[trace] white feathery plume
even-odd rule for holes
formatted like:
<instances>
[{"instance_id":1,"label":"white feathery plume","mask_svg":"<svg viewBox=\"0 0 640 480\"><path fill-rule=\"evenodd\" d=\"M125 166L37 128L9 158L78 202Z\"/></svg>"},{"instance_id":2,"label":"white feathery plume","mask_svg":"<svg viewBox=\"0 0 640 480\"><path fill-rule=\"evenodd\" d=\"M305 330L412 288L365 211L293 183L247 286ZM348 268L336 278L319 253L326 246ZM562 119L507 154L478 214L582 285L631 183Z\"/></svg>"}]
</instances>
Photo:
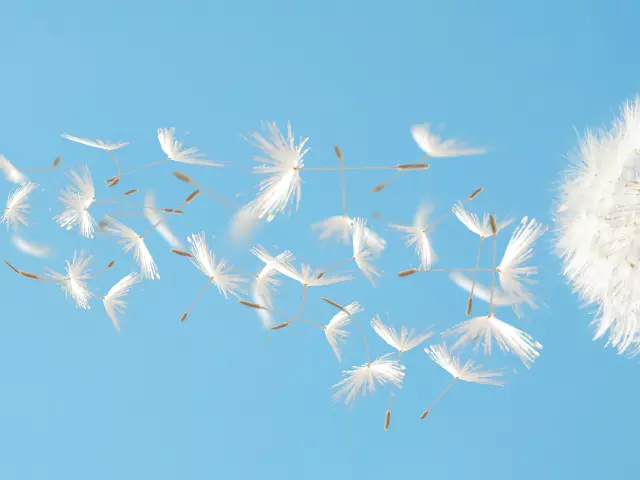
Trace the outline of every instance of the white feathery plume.
<instances>
[{"instance_id":1,"label":"white feathery plume","mask_svg":"<svg viewBox=\"0 0 640 480\"><path fill-rule=\"evenodd\" d=\"M330 238L334 238L348 246L352 241L355 219L344 215L339 215L326 218L312 225L312 229L320 231L319 239L322 240ZM372 230L365 226L364 228L366 232L367 246L374 254L378 255L383 251L386 246L386 242L382 237Z\"/></svg>"},{"instance_id":2,"label":"white feathery plume","mask_svg":"<svg viewBox=\"0 0 640 480\"><path fill-rule=\"evenodd\" d=\"M93 217L88 211L87 200L78 193L73 191L66 190L61 192L62 196L58 197L64 206L63 212L52 218L62 227L71 230L74 225L78 225L81 235L87 238L93 238L97 225Z\"/></svg>"},{"instance_id":3,"label":"white feathery plume","mask_svg":"<svg viewBox=\"0 0 640 480\"><path fill-rule=\"evenodd\" d=\"M162 149L169 159L180 163L200 165L216 167L223 167L223 165L203 158L205 155L197 152L199 151L195 148L183 148L183 141L178 141L175 137L175 128L158 128L158 139Z\"/></svg>"},{"instance_id":4,"label":"white feathery plume","mask_svg":"<svg viewBox=\"0 0 640 480\"><path fill-rule=\"evenodd\" d=\"M639 353L640 319L640 277L638 266L640 251L640 238L638 234L640 200L638 174L640 167L640 99L636 97L623 105L621 114L607 130L588 131L580 140L576 151L569 154L570 164L560 186L555 219L557 229L556 244L558 253L564 261L564 274L585 305L594 303L597 312L593 324L595 328L594 339L607 335L607 345L612 345L621 354L629 351L634 356Z\"/></svg>"},{"instance_id":5,"label":"white feathery plume","mask_svg":"<svg viewBox=\"0 0 640 480\"><path fill-rule=\"evenodd\" d=\"M105 217L105 231L117 237L119 244L123 245L123 251L126 252L133 250L134 257L140 268L141 278L148 279L152 280L160 278L156 265L145 243L144 238L132 229L110 217Z\"/></svg>"},{"instance_id":6,"label":"white feathery plume","mask_svg":"<svg viewBox=\"0 0 640 480\"><path fill-rule=\"evenodd\" d=\"M136 272L130 273L119 281L108 291L107 295L102 298L105 310L117 331L120 332L120 326L118 318L118 314L121 313L125 310L127 304L122 298L128 295L131 286L139 282L140 278Z\"/></svg>"},{"instance_id":7,"label":"white feathery plume","mask_svg":"<svg viewBox=\"0 0 640 480\"><path fill-rule=\"evenodd\" d=\"M32 182L29 182L19 187L9 195L2 217L0 219L0 223L7 223L7 231L11 227L15 230L17 230L20 224L27 226L28 224L26 217L30 209L30 204L27 203L29 196L38 185Z\"/></svg>"},{"instance_id":8,"label":"white feathery plume","mask_svg":"<svg viewBox=\"0 0 640 480\"><path fill-rule=\"evenodd\" d=\"M409 247L415 244L415 250L420 260L420 269L425 270L430 269L435 257L428 234L428 217L432 210L432 207L425 205L420 205L415 215L413 225L407 226L403 225L391 224L389 225L396 230L406 234L406 246Z\"/></svg>"},{"instance_id":9,"label":"white feathery plume","mask_svg":"<svg viewBox=\"0 0 640 480\"><path fill-rule=\"evenodd\" d=\"M23 185L28 182L28 178L13 165L4 155L0 154L0 168L3 172L6 180L16 184Z\"/></svg>"},{"instance_id":10,"label":"white feathery plume","mask_svg":"<svg viewBox=\"0 0 640 480\"><path fill-rule=\"evenodd\" d=\"M477 347L483 343L485 356L491 354L493 338L502 351L511 352L519 358L528 369L540 353L535 349L541 349L542 345L537 342L528 334L511 325L500 320L492 314L473 318L458 324L446 331L444 335L454 335L459 337L451 349L455 349L459 347L475 341Z\"/></svg>"},{"instance_id":11,"label":"white feathery plume","mask_svg":"<svg viewBox=\"0 0 640 480\"><path fill-rule=\"evenodd\" d=\"M404 368L397 360L390 358L390 353L378 358L370 363L366 363L360 366L354 366L352 370L347 370L343 371L344 378L337 384L331 388L338 388L333 397L335 401L344 396L346 405L352 405L358 395L366 396L367 393L374 393L376 384L383 385L390 383L400 389L404 376Z\"/></svg>"},{"instance_id":12,"label":"white feathery plume","mask_svg":"<svg viewBox=\"0 0 640 480\"><path fill-rule=\"evenodd\" d=\"M247 280L245 278L231 273L232 267L227 265L227 260L221 259L218 263L214 254L207 245L204 232L197 234L193 234L187 239L191 247L192 259L193 264L217 287L220 294L227 298L229 294L239 298L239 293L244 293L240 285Z\"/></svg>"},{"instance_id":13,"label":"white feathery plume","mask_svg":"<svg viewBox=\"0 0 640 480\"><path fill-rule=\"evenodd\" d=\"M51 248L45 245L41 245L33 242L28 241L21 237L17 235L13 235L11 240L15 247L21 252L31 256L38 257L45 257L49 256L51 252Z\"/></svg>"},{"instance_id":14,"label":"white feathery plume","mask_svg":"<svg viewBox=\"0 0 640 480\"><path fill-rule=\"evenodd\" d=\"M90 277L90 267L93 257L89 255L82 249L78 255L75 250L72 262L66 261L65 275L48 268L46 275L59 285L61 289L65 294L65 297L71 296L78 308L82 308L86 310L90 310L89 299L93 296L87 286L86 282Z\"/></svg>"},{"instance_id":15,"label":"white feathery plume","mask_svg":"<svg viewBox=\"0 0 640 480\"><path fill-rule=\"evenodd\" d=\"M338 360L341 361L340 343L344 343L345 340L349 333L345 328L348 324L352 316L363 311L363 309L358 302L352 302L337 313L324 328L325 336L335 355Z\"/></svg>"},{"instance_id":16,"label":"white feathery plume","mask_svg":"<svg viewBox=\"0 0 640 480\"><path fill-rule=\"evenodd\" d=\"M524 266L523 264L533 257L533 245L538 238L546 232L547 228L533 219L527 223L528 218L524 217L521 222L520 226L516 228L506 248L502 259L496 270L499 274L500 283L505 292L519 299L533 308L536 306L533 296L524 286L522 282L536 283L528 277L537 273L537 267L531 266Z\"/></svg>"},{"instance_id":17,"label":"white feathery plume","mask_svg":"<svg viewBox=\"0 0 640 480\"><path fill-rule=\"evenodd\" d=\"M492 228L490 222L490 214L485 213L481 221L477 215L468 211L464 206L462 202L458 202L452 209L457 218L472 232L478 235L482 239L490 238L493 234ZM500 222L496 222L496 233L497 233L513 222L513 219L508 218Z\"/></svg>"},{"instance_id":18,"label":"white feathery plume","mask_svg":"<svg viewBox=\"0 0 640 480\"><path fill-rule=\"evenodd\" d=\"M291 262L296 258L292 255L287 258L278 259L272 256L260 245L251 249L253 254L266 264L270 264L280 273L298 282L307 287L315 286L316 287L329 285L354 279L353 277L342 275L334 276L324 275L323 270L313 270L309 265L301 264L300 270L296 269Z\"/></svg>"},{"instance_id":19,"label":"white feathery plume","mask_svg":"<svg viewBox=\"0 0 640 480\"><path fill-rule=\"evenodd\" d=\"M376 314L370 323L372 328L378 336L379 336L389 345L402 353L406 352L416 347L432 336L431 332L416 333L414 329L409 330L406 326L402 326L399 333L395 328L385 325L381 319L380 315Z\"/></svg>"},{"instance_id":20,"label":"white feathery plume","mask_svg":"<svg viewBox=\"0 0 640 480\"><path fill-rule=\"evenodd\" d=\"M73 186L67 187L67 191L75 193L82 198L87 209L95 200L95 190L94 185L88 166L82 165L79 173L73 170L69 171L69 177L73 183Z\"/></svg>"},{"instance_id":21,"label":"white feathery plume","mask_svg":"<svg viewBox=\"0 0 640 480\"><path fill-rule=\"evenodd\" d=\"M62 133L61 136L71 141L107 151L112 151L117 150L129 144L129 142L118 142L112 143L108 141L104 141L99 139L93 140L86 139L78 137L66 133Z\"/></svg>"},{"instance_id":22,"label":"white feathery plume","mask_svg":"<svg viewBox=\"0 0 640 480\"><path fill-rule=\"evenodd\" d=\"M273 307L272 298L272 294L281 283L281 281L274 277L279 273L275 267L271 264L267 263L256 276L252 284L251 294L253 302L267 308L257 309L258 314L266 328L274 324L273 317L270 311ZM290 251L286 251L279 254L276 259L280 261L290 261L294 259L293 255Z\"/></svg>"},{"instance_id":23,"label":"white feathery plume","mask_svg":"<svg viewBox=\"0 0 640 480\"><path fill-rule=\"evenodd\" d=\"M253 168L253 173L270 175L260 182L259 189L256 199L251 202L248 207L255 212L257 217L261 219L266 217L267 221L273 220L277 214L284 212L294 197L297 209L301 196L301 180L299 171L304 165L304 155L310 150L304 146L309 138L302 139L296 146L290 122L287 126L287 138L280 131L275 122L265 122L263 126L267 129L268 139L257 133L252 133L253 145L261 150L265 156L255 156L254 160L263 164Z\"/></svg>"},{"instance_id":24,"label":"white feathery plume","mask_svg":"<svg viewBox=\"0 0 640 480\"><path fill-rule=\"evenodd\" d=\"M473 290L473 296L487 303L491 303L491 291L489 287L479 283L475 283L466 276L458 272L453 272L448 276L453 282L468 293L469 293ZM515 310L518 304L522 303L522 300L494 286L493 299L493 306L512 306Z\"/></svg>"},{"instance_id":25,"label":"white feathery plume","mask_svg":"<svg viewBox=\"0 0 640 480\"><path fill-rule=\"evenodd\" d=\"M492 371L482 370L482 365L476 365L472 360L468 360L465 364L461 364L460 359L451 355L444 343L440 345L432 345L424 349L426 354L437 364L451 375L456 380L460 380L471 383L500 386L504 385L500 378L504 374L499 371Z\"/></svg>"},{"instance_id":26,"label":"white feathery plume","mask_svg":"<svg viewBox=\"0 0 640 480\"><path fill-rule=\"evenodd\" d=\"M358 267L371 283L375 286L376 282L374 276L380 277L381 275L378 269L372 265L371 261L374 254L368 246L366 224L366 220L360 218L356 218L353 227L353 257Z\"/></svg>"},{"instance_id":27,"label":"white feathery plume","mask_svg":"<svg viewBox=\"0 0 640 480\"><path fill-rule=\"evenodd\" d=\"M415 142L424 153L431 157L452 157L485 154L488 149L480 147L469 147L457 142L455 139L442 140L438 135L432 132L429 123L421 125L416 125L411 128L411 133Z\"/></svg>"},{"instance_id":28,"label":"white feathery plume","mask_svg":"<svg viewBox=\"0 0 640 480\"><path fill-rule=\"evenodd\" d=\"M166 223L162 221L164 216L155 209L156 204L155 203L154 196L150 191L145 196L143 213L145 217L154 228L172 248L183 249L183 244Z\"/></svg>"}]
</instances>

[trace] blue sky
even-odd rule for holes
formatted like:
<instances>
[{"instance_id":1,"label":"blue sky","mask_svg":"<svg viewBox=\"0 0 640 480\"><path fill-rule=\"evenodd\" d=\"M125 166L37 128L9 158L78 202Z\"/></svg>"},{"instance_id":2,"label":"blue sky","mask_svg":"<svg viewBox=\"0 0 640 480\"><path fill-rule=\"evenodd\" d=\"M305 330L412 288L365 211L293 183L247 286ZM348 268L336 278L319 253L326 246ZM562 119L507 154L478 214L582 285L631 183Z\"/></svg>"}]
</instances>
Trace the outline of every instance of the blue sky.
<instances>
[{"instance_id":1,"label":"blue sky","mask_svg":"<svg viewBox=\"0 0 640 480\"><path fill-rule=\"evenodd\" d=\"M472 209L519 217L529 215L549 224L555 190L579 130L609 122L620 103L640 90L640 67L634 56L639 5L633 1L445 2L237 2L8 2L0 20L2 50L0 151L21 168L38 168L62 154L64 169L88 164L97 183L114 172L104 153L62 140L59 133L132 142L118 155L123 165L134 167L163 158L155 133L158 127L175 126L186 142L213 157L233 164L227 169L181 168L222 194L249 199L257 179L249 175L253 150L241 139L266 120L291 121L296 135L309 136L308 166L334 165L333 144L341 145L348 165L414 162L421 156L408 133L410 125L427 121L444 127L444 134L491 148L487 156L437 160L429 172L409 176L376 196L369 189L383 178L377 173L352 173L347 177L350 214L370 217L374 210L393 220L409 222L420 201L432 202L440 213L479 186L487 188ZM458 383L423 423L417 418L450 379L418 349L406 355L407 381L395 401L391 431L382 430L388 390L357 401L352 411L332 401L329 387L340 379L340 369L364 362L364 351L354 331L339 365L319 331L299 325L268 334L253 313L210 290L183 325L178 318L202 285L203 277L156 236L148 241L163 279L134 287L121 334L116 333L98 302L89 313L75 308L60 291L1 271L3 314L0 337L0 479L259 478L298 479L415 476L461 479L601 478L627 474L634 465L638 361L625 359L591 341L590 309L582 309L561 276L549 232L538 245L534 262L541 268L535 293L546 306L527 313L519 325L545 346L541 356L530 371L497 350L484 364L515 370L504 389ZM394 273L417 262L387 225L371 219L371 224L389 243L379 263L386 275L375 290L356 272L354 282L312 292L304 316L325 323L334 313L318 296L363 303L362 321L387 311L395 323L443 330L464 319L465 294L438 273L398 280ZM347 247L318 241L309 224L340 212L339 177L332 172L306 172L300 210L261 229L251 243L235 244L226 237L230 212L203 197L171 225L181 237L204 230L214 251L245 271L261 266L246 250L255 242L274 250L292 249L298 258L321 267L349 257ZM17 253L8 234L0 236L2 255L26 270L60 269L75 249L88 248L96 258L96 269L115 258L116 267L90 284L101 294L133 267L111 237L84 240L59 228L49 218L60 210L55 193L67 183L61 171L32 175L43 186L32 196L34 225L23 236L54 245L56 255L44 262ZM440 266L469 266L475 258L476 237L451 218L433 233ZM174 166L166 165L127 180L122 188L153 190L160 205L173 206L190 192L170 176ZM291 313L298 307L300 287L284 280L276 306ZM375 356L390 351L383 341L368 335ZM146 228L143 218L122 219L135 228ZM4 181L0 193L6 196L13 187Z\"/></svg>"}]
</instances>

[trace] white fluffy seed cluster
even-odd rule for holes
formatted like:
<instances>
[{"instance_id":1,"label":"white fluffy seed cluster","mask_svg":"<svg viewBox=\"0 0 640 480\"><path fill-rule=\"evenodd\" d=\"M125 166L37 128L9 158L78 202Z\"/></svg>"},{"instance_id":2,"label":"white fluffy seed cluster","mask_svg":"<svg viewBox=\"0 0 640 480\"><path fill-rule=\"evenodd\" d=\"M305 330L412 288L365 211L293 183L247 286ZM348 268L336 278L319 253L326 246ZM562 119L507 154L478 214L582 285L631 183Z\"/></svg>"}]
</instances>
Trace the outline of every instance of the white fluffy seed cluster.
<instances>
[{"instance_id":1,"label":"white fluffy seed cluster","mask_svg":"<svg viewBox=\"0 0 640 480\"><path fill-rule=\"evenodd\" d=\"M560 187L560 196L556 207L557 249L564 262L564 273L585 304L598 306L594 322L596 339L603 337L620 353L637 354L640 350L640 237L639 233L640 217L640 99L625 103L619 118L615 119L611 128L607 130L588 131L580 141L578 149L570 155L571 164Z\"/></svg>"}]
</instances>

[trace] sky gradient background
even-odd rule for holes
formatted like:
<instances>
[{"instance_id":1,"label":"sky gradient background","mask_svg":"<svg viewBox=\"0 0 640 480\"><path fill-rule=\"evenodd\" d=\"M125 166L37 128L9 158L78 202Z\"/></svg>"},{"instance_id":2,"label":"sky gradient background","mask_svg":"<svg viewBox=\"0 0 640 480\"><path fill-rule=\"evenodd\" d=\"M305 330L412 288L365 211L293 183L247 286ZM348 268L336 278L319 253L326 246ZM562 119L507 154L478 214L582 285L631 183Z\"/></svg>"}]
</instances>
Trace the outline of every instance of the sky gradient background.
<instances>
[{"instance_id":1,"label":"sky gradient background","mask_svg":"<svg viewBox=\"0 0 640 480\"><path fill-rule=\"evenodd\" d=\"M10 2L3 6L0 31L2 49L0 151L19 167L40 167L62 155L61 171L31 176L43 186L32 195L34 227L21 231L27 239L53 244L56 255L43 262L15 251L8 234L0 236L1 256L26 270L41 271L44 264L60 271L75 249L86 248L96 257L95 270L115 258L116 268L89 284L100 295L133 268L130 256L122 254L114 238L99 236L90 242L58 227L50 218L60 211L56 192L67 183L63 170L87 163L97 184L114 173L105 153L66 141L59 133L133 142L118 154L125 168L163 159L155 129L170 126L211 158L233 163L227 170L179 167L221 193L249 201L258 178L249 175L253 150L241 137L260 128L260 120L291 121L297 136L310 136L307 166L335 166L333 144L341 145L348 165L413 163L421 156L409 133L410 125L427 121L444 127L443 134L491 148L486 156L435 160L430 171L409 176L376 196L369 192L384 176L370 172L348 174L349 214L370 217L375 210L391 221L409 223L420 200L434 203L437 215L481 185L487 188L471 210L534 217L549 225L554 193L579 130L609 122L622 102L640 90L640 64L634 59L639 3L630 1L450 2L255 2ZM614 478L635 469L638 361L625 359L591 341L591 309L582 309L561 276L550 231L538 244L534 263L541 268L535 293L546 305L527 313L519 325L545 346L531 371L498 350L483 364L507 368L507 386L499 388L458 383L423 423L417 417L450 380L419 348L404 357L408 377L395 402L391 431L382 430L388 390L358 399L352 411L332 401L329 387L341 379L340 370L364 362L364 351L355 331L349 339L342 364L337 363L321 331L300 324L272 334L263 329L254 313L210 290L183 325L178 319L205 280L187 260L171 254L160 236L147 242L163 278L135 286L120 335L114 330L99 302L88 312L77 309L58 289L16 277L9 269L0 270L3 312L0 332L0 479L152 479L204 478L323 479L418 477L465 479ZM389 244L379 263L386 275L376 290L352 267L354 282L311 291L304 317L324 323L336 312L318 299L324 294L344 304L357 300L366 308L360 321L388 312L394 323L443 330L463 320L466 296L441 273L398 279L394 273L418 263L400 237L379 220L369 223ZM171 226L182 237L204 230L214 251L245 271L262 267L246 250L256 242L275 252L287 248L312 266L328 266L350 256L348 247L318 240L309 224L340 212L339 176L330 172L306 172L299 212L274 221L241 246L227 239L230 212L202 196ZM451 217L434 231L434 244L441 267L472 265L478 239ZM123 181L122 189L153 190L160 206L174 207L191 191L171 177L175 165L165 165ZM275 306L293 313L299 304L300 285L285 279ZM391 350L370 332L371 350L377 356ZM146 220L132 216L121 219L136 229L146 229ZM7 196L14 186L2 181L0 194ZM99 187L97 197L114 194ZM507 308L502 319L516 321ZM99 207L97 217L113 210Z\"/></svg>"}]
</instances>

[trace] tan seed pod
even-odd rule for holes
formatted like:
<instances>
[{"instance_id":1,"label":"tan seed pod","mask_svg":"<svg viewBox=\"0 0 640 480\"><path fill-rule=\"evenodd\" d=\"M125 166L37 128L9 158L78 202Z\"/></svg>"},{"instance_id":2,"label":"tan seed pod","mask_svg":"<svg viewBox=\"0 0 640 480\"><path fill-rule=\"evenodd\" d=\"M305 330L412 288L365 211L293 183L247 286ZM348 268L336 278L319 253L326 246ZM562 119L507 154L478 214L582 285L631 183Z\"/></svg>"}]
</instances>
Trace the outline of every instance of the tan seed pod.
<instances>
[{"instance_id":1,"label":"tan seed pod","mask_svg":"<svg viewBox=\"0 0 640 480\"><path fill-rule=\"evenodd\" d=\"M402 277L401 278L405 277L410 276L418 272L418 269L412 268L410 269L404 270L398 273L398 277Z\"/></svg>"},{"instance_id":2,"label":"tan seed pod","mask_svg":"<svg viewBox=\"0 0 640 480\"><path fill-rule=\"evenodd\" d=\"M468 200L471 200L478 196L479 194L483 192L484 188L485 187L481 187L477 189L470 195L469 194Z\"/></svg>"}]
</instances>

